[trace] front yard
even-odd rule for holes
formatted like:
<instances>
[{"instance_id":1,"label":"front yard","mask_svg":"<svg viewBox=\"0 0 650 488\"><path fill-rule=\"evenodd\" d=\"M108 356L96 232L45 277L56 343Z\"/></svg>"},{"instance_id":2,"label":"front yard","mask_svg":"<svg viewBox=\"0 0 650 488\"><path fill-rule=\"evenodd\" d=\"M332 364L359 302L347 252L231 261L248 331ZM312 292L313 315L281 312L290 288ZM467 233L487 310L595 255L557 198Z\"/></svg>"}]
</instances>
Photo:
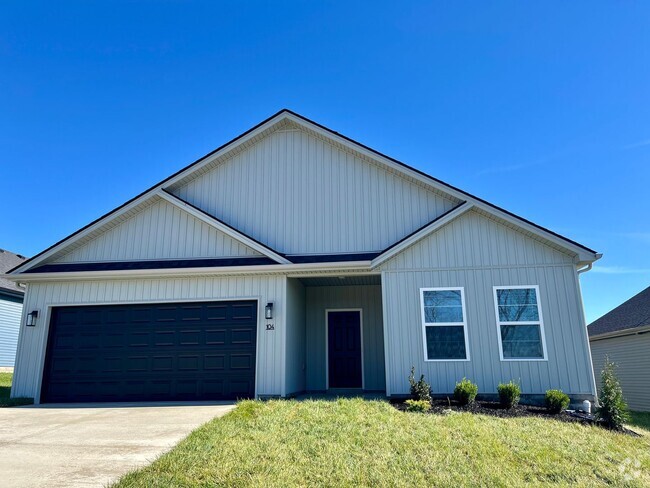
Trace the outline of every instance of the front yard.
<instances>
[{"instance_id":1,"label":"front yard","mask_svg":"<svg viewBox=\"0 0 650 488\"><path fill-rule=\"evenodd\" d=\"M6 407L30 404L33 403L33 399L23 398L19 398L11 399L10 396L11 386L13 374L11 373L0 373L0 407Z\"/></svg>"},{"instance_id":2,"label":"front yard","mask_svg":"<svg viewBox=\"0 0 650 488\"><path fill-rule=\"evenodd\" d=\"M634 437L593 427L533 417L503 419L466 413L444 415L427 415L399 412L386 402L350 399L334 401L244 401L232 412L199 428L173 450L145 468L127 475L116 486L120 487L181 486L295 486L317 485L332 486L374 485L383 486L499 486L574 484L586 486L604 486L610 484L636 486L650 486L650 432L633 427L644 436Z\"/></svg>"}]
</instances>

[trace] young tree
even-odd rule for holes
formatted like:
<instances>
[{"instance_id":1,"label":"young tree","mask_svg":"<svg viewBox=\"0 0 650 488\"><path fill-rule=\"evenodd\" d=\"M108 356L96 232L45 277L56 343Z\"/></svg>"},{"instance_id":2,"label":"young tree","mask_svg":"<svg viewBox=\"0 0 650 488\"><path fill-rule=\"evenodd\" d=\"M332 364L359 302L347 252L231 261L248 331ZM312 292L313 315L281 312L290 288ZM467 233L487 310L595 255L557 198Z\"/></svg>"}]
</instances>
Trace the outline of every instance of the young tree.
<instances>
[{"instance_id":1,"label":"young tree","mask_svg":"<svg viewBox=\"0 0 650 488\"><path fill-rule=\"evenodd\" d=\"M620 430L623 428L623 424L629 419L627 405L624 399L622 389L619 381L615 373L616 365L606 357L604 368L601 374L601 390L599 400L600 405L596 412L598 419L602 421L609 427L613 429Z\"/></svg>"}]
</instances>

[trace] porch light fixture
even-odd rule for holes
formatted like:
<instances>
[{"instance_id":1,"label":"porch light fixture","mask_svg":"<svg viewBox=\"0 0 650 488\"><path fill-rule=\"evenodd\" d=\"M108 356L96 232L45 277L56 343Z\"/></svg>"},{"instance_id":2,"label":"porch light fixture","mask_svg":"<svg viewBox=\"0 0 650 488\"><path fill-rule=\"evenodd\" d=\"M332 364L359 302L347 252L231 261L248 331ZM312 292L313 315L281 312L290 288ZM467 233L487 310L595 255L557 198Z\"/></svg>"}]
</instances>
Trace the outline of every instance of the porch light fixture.
<instances>
[{"instance_id":1,"label":"porch light fixture","mask_svg":"<svg viewBox=\"0 0 650 488\"><path fill-rule=\"evenodd\" d=\"M273 317L273 302L268 302L265 308L265 317L267 320L271 320Z\"/></svg>"},{"instance_id":2,"label":"porch light fixture","mask_svg":"<svg viewBox=\"0 0 650 488\"><path fill-rule=\"evenodd\" d=\"M38 310L34 310L27 314L26 326L30 327L34 327L36 325L36 321L38 317Z\"/></svg>"}]
</instances>

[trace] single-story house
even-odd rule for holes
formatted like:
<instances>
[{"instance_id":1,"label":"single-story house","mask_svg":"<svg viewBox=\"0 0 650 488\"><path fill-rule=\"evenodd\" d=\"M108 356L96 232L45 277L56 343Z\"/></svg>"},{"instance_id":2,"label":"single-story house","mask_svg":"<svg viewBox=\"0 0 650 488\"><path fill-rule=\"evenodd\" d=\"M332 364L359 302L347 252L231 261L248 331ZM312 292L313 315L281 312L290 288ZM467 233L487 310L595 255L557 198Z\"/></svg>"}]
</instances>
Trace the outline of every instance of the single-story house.
<instances>
[{"instance_id":1,"label":"single-story house","mask_svg":"<svg viewBox=\"0 0 650 488\"><path fill-rule=\"evenodd\" d=\"M409 394L408 376L412 365L429 380L435 393L448 394L463 376L474 380L482 393L494 393L500 381L519 380L525 396L543 395L547 389L560 388L577 400L594 399L595 387L578 276L600 257L595 251L391 158L289 110L283 110L15 268L7 277L28 286L12 395L32 397L41 402L225 399L247 397L286 397L305 392L368 391L396 397Z\"/></svg>"},{"instance_id":2,"label":"single-story house","mask_svg":"<svg viewBox=\"0 0 650 488\"><path fill-rule=\"evenodd\" d=\"M5 371L12 371L14 367L24 295L24 289L12 281L5 278L0 278L0 370ZM25 257L0 248L0 274L8 271L25 261Z\"/></svg>"},{"instance_id":3,"label":"single-story house","mask_svg":"<svg viewBox=\"0 0 650 488\"><path fill-rule=\"evenodd\" d=\"M624 397L628 403L629 408L636 411L650 411L650 286L592 323L588 327L589 338L594 369L594 374L598 385L600 386L600 375L604 367L606 356L617 365L616 372L622 387Z\"/></svg>"}]
</instances>

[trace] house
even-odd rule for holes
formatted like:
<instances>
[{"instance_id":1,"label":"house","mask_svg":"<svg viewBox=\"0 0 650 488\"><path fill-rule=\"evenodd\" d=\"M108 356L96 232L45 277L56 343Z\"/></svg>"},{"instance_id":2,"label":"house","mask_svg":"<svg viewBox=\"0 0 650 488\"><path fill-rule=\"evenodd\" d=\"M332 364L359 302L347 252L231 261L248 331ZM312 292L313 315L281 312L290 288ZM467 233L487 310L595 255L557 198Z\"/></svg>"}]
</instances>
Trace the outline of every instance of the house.
<instances>
[{"instance_id":1,"label":"house","mask_svg":"<svg viewBox=\"0 0 650 488\"><path fill-rule=\"evenodd\" d=\"M0 277L0 371L13 371L16 353L20 324L24 294L24 289L16 285L13 281ZM0 249L0 273L3 273L15 267L25 261L25 257L13 253L6 250Z\"/></svg>"},{"instance_id":2,"label":"house","mask_svg":"<svg viewBox=\"0 0 650 488\"><path fill-rule=\"evenodd\" d=\"M577 400L594 399L595 389L578 276L601 256L590 249L432 177L290 111L285 109L12 270L8 277L27 286L25 324L21 331L12 395L34 397L37 402L224 399L246 397L287 397L303 392L363 390L394 396L409 394L408 375L412 365L430 381L435 393L449 393L463 376L476 381L482 393L494 393L500 381L519 380L524 394L535 398L551 388L561 388Z\"/></svg>"},{"instance_id":3,"label":"house","mask_svg":"<svg viewBox=\"0 0 650 488\"><path fill-rule=\"evenodd\" d=\"M624 396L631 410L650 412L650 286L592 323L588 327L588 331L595 376L598 384L600 383L600 374L603 370L606 356L617 365L616 372L621 384Z\"/></svg>"}]
</instances>

